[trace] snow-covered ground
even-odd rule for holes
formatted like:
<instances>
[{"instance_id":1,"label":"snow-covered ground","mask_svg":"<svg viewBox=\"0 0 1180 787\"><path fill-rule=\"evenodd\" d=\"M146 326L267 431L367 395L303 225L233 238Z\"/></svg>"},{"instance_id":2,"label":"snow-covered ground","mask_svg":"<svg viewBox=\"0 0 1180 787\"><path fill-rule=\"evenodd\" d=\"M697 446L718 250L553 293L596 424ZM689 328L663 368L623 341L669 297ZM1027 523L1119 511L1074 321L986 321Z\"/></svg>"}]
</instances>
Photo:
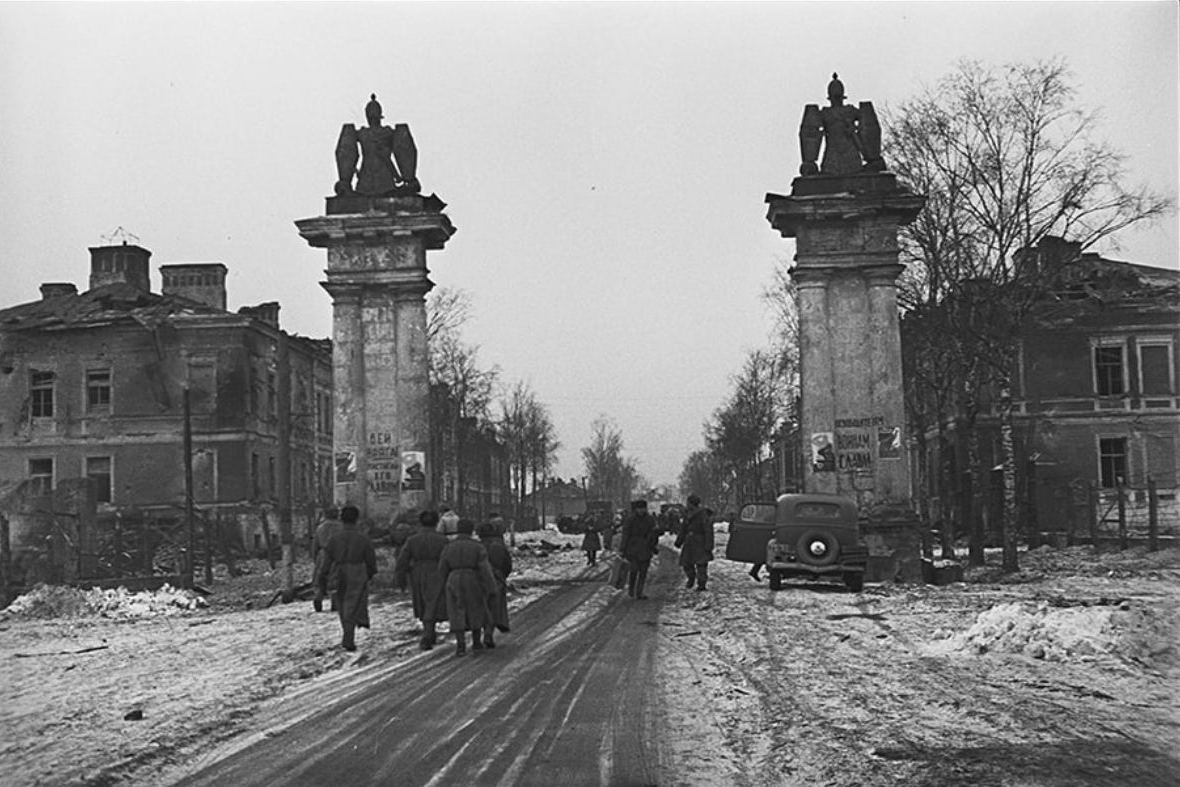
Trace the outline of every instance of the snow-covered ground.
<instances>
[{"instance_id":1,"label":"snow-covered ground","mask_svg":"<svg viewBox=\"0 0 1180 787\"><path fill-rule=\"evenodd\" d=\"M141 784L162 767L180 762L211 745L249 730L251 717L260 703L324 673L359 671L375 665L392 664L416 654L421 629L411 613L409 596L392 587L392 553L379 550L379 569L371 605L372 630L359 630L357 653L341 651L338 617L330 612L315 614L309 601L266 606L281 586L281 570L271 572L264 560L242 566L254 572L233 580L223 577L213 583L207 605L177 606L177 597L192 598L170 590L149 594L89 591L90 598L108 601L89 605L84 592L55 588L38 592L33 599L17 599L0 620L0 785ZM585 562L578 537L539 532L518 534L509 610L520 608L556 586L554 581L581 573ZM310 580L310 564L298 565L296 584ZM560 548L554 550L540 546L543 540Z\"/></svg>"},{"instance_id":2,"label":"snow-covered ground","mask_svg":"<svg viewBox=\"0 0 1180 787\"><path fill-rule=\"evenodd\" d=\"M993 567L968 572L970 582L947 587L871 585L858 595L830 586L795 583L776 593L750 579L744 565L715 561L709 590L699 593L665 581L653 590L665 599L658 628L658 690L664 727L660 759L669 784L834 785L1168 785L1180 783L1180 766L1171 754L1180 736L1177 629L1180 600L1180 551L1091 555L1086 548L1024 553L1021 574L1002 578ZM281 584L280 573L252 563L253 575L215 581L207 606L163 604L114 595L90 610L55 595L56 617L30 617L7 611L0 621L0 784L151 784L151 775L250 729L261 707L296 706L341 681L354 680L416 656L417 628L406 596L390 588L389 555L385 555L371 609L374 629L359 634L357 654L342 652L335 615L312 613L309 602L266 606ZM588 575L577 537L548 532L518 535L512 606L516 610L569 577Z\"/></svg>"},{"instance_id":3,"label":"snow-covered ground","mask_svg":"<svg viewBox=\"0 0 1180 787\"><path fill-rule=\"evenodd\" d=\"M1056 551L1041 549L1022 555L1023 572L1003 579L992 567L971 571L968 578L980 581L944 587L877 585L853 595L834 585L793 583L777 594L753 582L742 566L719 561L712 565L711 590L701 594L681 587L661 618L660 659L665 668L666 743L683 776L673 784L825 785L982 785L1043 786L1180 784L1180 762L1174 757L1180 738L1180 654L1177 635L1180 606L1180 551L1091 555L1087 547Z\"/></svg>"}]
</instances>

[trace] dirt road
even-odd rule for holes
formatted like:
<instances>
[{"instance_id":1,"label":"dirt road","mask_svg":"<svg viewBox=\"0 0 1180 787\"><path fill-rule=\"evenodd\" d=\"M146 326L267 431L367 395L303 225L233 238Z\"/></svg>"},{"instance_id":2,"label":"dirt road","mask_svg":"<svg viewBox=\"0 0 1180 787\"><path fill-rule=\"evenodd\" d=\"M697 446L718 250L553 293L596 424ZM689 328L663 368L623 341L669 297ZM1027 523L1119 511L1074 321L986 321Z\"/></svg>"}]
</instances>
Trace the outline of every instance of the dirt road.
<instances>
[{"instance_id":1,"label":"dirt road","mask_svg":"<svg viewBox=\"0 0 1180 787\"><path fill-rule=\"evenodd\" d=\"M497 649L455 658L450 642L362 684L325 686L320 708L293 722L277 721L258 735L204 758L181 785L465 784L574 785L657 784L653 676L660 600L632 600L599 581L578 581L533 603L515 619L512 633L500 638ZM674 577L653 582L652 596L664 596Z\"/></svg>"}]
</instances>

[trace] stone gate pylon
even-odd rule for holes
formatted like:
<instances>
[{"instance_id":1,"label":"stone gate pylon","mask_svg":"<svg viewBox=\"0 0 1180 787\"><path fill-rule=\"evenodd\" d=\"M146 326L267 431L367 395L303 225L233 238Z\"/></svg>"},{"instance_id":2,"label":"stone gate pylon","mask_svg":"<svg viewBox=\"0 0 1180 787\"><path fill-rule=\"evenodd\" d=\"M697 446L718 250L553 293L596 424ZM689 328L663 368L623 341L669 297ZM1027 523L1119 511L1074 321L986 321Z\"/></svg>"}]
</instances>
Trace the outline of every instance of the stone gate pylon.
<instances>
[{"instance_id":1,"label":"stone gate pylon","mask_svg":"<svg viewBox=\"0 0 1180 787\"><path fill-rule=\"evenodd\" d=\"M880 130L871 102L860 102L859 107L845 106L843 85L833 73L828 106L806 105L800 135L803 162L789 196L767 194L768 222L784 237L796 240L796 256L791 275L797 289L799 310L804 490L838 494L857 500L871 556L867 579L920 580L919 530L911 502L911 478L907 451L896 279L903 269L898 260L898 228L914 220L926 201L887 172L880 150ZM825 149L821 164L817 164L821 143Z\"/></svg>"},{"instance_id":2,"label":"stone gate pylon","mask_svg":"<svg viewBox=\"0 0 1180 787\"><path fill-rule=\"evenodd\" d=\"M325 288L333 300L334 498L337 505L352 504L375 523L388 522L399 510L420 507L433 499L429 457L430 418L425 296L433 286L426 264L426 251L441 250L455 230L439 198L422 196L416 175L417 151L407 125L381 126L382 110L374 95L366 108L367 128L344 124L335 152L340 179L335 186L336 196L327 198L325 216L295 221L300 234L311 246L328 249Z\"/></svg>"}]
</instances>

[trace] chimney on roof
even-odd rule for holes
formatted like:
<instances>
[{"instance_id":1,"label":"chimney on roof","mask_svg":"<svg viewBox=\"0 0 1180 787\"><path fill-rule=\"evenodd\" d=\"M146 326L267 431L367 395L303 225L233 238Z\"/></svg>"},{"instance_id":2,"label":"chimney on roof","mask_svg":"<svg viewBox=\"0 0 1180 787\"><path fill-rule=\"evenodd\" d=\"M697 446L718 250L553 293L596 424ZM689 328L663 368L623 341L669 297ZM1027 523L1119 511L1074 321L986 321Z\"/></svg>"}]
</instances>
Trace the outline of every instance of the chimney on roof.
<instances>
[{"instance_id":1,"label":"chimney on roof","mask_svg":"<svg viewBox=\"0 0 1180 787\"><path fill-rule=\"evenodd\" d=\"M226 310L226 292L225 281L227 273L227 267L220 263L185 263L159 266L163 282L162 294L182 297L222 311Z\"/></svg>"},{"instance_id":2,"label":"chimney on roof","mask_svg":"<svg viewBox=\"0 0 1180 787\"><path fill-rule=\"evenodd\" d=\"M42 297L42 301L47 301L63 297L72 296L77 294L77 288L75 284L69 283L48 282L40 284L40 290Z\"/></svg>"},{"instance_id":3,"label":"chimney on roof","mask_svg":"<svg viewBox=\"0 0 1180 787\"><path fill-rule=\"evenodd\" d=\"M246 306L239 308L238 313L262 322L276 329L279 329L279 318L280 304L275 301L271 301L252 306Z\"/></svg>"},{"instance_id":4,"label":"chimney on roof","mask_svg":"<svg viewBox=\"0 0 1180 787\"><path fill-rule=\"evenodd\" d=\"M126 283L146 293L150 291L149 264L151 252L137 245L129 245L124 241L121 245L93 247L89 249L91 256L90 289L113 283Z\"/></svg>"}]
</instances>

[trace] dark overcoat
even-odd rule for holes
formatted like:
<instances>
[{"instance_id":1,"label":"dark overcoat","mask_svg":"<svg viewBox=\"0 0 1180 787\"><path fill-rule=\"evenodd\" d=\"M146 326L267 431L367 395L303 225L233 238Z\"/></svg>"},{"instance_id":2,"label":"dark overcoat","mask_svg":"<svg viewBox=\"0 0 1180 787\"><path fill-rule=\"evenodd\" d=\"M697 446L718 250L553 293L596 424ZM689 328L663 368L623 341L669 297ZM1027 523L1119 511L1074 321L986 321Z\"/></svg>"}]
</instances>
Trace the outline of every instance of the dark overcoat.
<instances>
[{"instance_id":1,"label":"dark overcoat","mask_svg":"<svg viewBox=\"0 0 1180 787\"><path fill-rule=\"evenodd\" d=\"M589 529L585 533L582 542L581 549L584 551L599 551L602 547L602 543L601 538L597 530Z\"/></svg>"},{"instance_id":2,"label":"dark overcoat","mask_svg":"<svg viewBox=\"0 0 1180 787\"><path fill-rule=\"evenodd\" d=\"M395 581L398 587L404 589L408 586L412 594L413 615L420 621L429 622L447 619L446 600L442 576L439 570L439 558L449 542L446 536L438 532L432 527L423 527L408 538L399 553L395 566Z\"/></svg>"},{"instance_id":3,"label":"dark overcoat","mask_svg":"<svg viewBox=\"0 0 1180 787\"><path fill-rule=\"evenodd\" d=\"M444 582L447 612L451 631L480 631L489 622L488 597L496 594L496 583L492 573L487 550L481 543L468 534L459 534L447 544L440 557L439 568Z\"/></svg>"},{"instance_id":4,"label":"dark overcoat","mask_svg":"<svg viewBox=\"0 0 1180 787\"><path fill-rule=\"evenodd\" d=\"M684 566L706 563L713 559L714 537L712 523L706 509L702 508L692 508L687 511L682 525L681 533L676 542L677 546L681 547L680 564Z\"/></svg>"},{"instance_id":5,"label":"dark overcoat","mask_svg":"<svg viewBox=\"0 0 1180 787\"><path fill-rule=\"evenodd\" d=\"M491 617L491 623L502 631L509 631L507 598L508 584L507 577L511 574L513 567L511 555L502 538L498 535L479 539L487 550L489 562L497 588L497 596L493 599L489 599L489 610Z\"/></svg>"},{"instance_id":6,"label":"dark overcoat","mask_svg":"<svg viewBox=\"0 0 1180 787\"><path fill-rule=\"evenodd\" d=\"M643 513L632 513L624 522L622 528L622 554L629 561L636 563L648 563L658 550L658 534L655 519L648 513Z\"/></svg>"},{"instance_id":7,"label":"dark overcoat","mask_svg":"<svg viewBox=\"0 0 1180 787\"><path fill-rule=\"evenodd\" d=\"M336 580L335 602L342 624L351 624L367 629L370 625L368 609L368 582L377 573L375 550L370 539L353 524L343 524L341 530L330 538L325 548L324 570Z\"/></svg>"}]
</instances>

